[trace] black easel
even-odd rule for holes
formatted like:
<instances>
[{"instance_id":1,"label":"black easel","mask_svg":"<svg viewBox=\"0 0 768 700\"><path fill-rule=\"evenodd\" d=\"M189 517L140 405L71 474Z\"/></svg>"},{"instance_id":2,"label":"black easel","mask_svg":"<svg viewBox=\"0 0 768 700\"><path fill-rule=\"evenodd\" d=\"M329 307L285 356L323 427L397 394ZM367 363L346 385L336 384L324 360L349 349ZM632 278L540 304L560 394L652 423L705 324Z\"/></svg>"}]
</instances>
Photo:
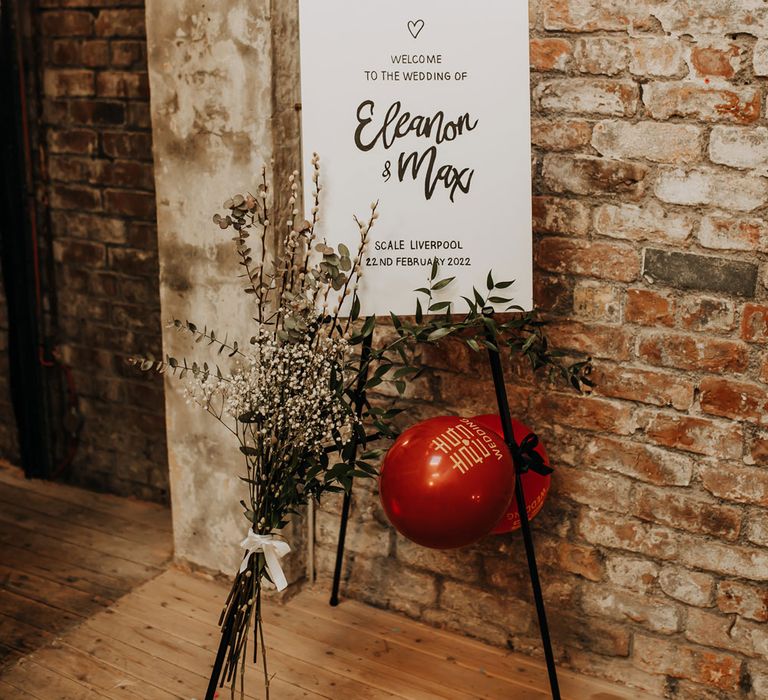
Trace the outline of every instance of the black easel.
<instances>
[{"instance_id":1,"label":"black easel","mask_svg":"<svg viewBox=\"0 0 768 700\"><path fill-rule=\"evenodd\" d=\"M514 435L500 354L498 349L488 348L489 359L503 431L504 440L513 456L516 473L515 490L515 497L519 513L529 572L545 657L551 692L552 700L560 700L561 697L541 586L535 554L535 550L528 516L521 476L528 471L528 466L515 439ZM345 494L341 518L333 583L330 605L335 606L339 603L338 593L344 553L346 530L349 513L350 494ZM486 332L488 341L497 348L497 339L492 331L487 327ZM493 310L489 308L482 312L487 316L493 316ZM361 391L357 397L364 403L364 396Z\"/></svg>"},{"instance_id":2,"label":"black easel","mask_svg":"<svg viewBox=\"0 0 768 700\"><path fill-rule=\"evenodd\" d=\"M500 354L498 349L488 348L488 353L491 370L503 432L504 440L513 456L516 473L515 494L527 559L530 579L538 618L541 639L544 651L551 692L553 700L560 700L560 693L554 657L539 576L521 476L527 471L527 465L521 457L520 448L515 440ZM486 328L487 340L497 348L497 339L491 328ZM493 313L493 309L485 309L483 314L490 317Z\"/></svg>"},{"instance_id":3,"label":"black easel","mask_svg":"<svg viewBox=\"0 0 768 700\"><path fill-rule=\"evenodd\" d=\"M351 501L351 484L349 490L344 493L338 540L332 590L329 605L336 607L339 603L339 590L345 545L346 533ZM369 371L369 361L371 353L373 332L364 338L361 353L361 359L360 372L355 390L354 402L356 415L360 420L365 404L365 386L367 382ZM358 442L355 434L349 448L350 452L350 463L355 462L357 457Z\"/></svg>"}]
</instances>

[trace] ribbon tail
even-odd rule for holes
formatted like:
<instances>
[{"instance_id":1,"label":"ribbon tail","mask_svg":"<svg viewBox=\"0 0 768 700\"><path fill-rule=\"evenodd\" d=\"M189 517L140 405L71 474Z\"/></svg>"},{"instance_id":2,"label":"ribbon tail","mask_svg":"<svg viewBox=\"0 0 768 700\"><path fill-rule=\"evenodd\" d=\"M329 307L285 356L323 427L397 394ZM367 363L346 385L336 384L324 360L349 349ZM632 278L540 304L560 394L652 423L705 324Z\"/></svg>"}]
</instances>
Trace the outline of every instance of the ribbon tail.
<instances>
[{"instance_id":1,"label":"ribbon tail","mask_svg":"<svg viewBox=\"0 0 768 700\"><path fill-rule=\"evenodd\" d=\"M266 567L274 584L279 592L283 590L287 587L287 581L282 568L274 546L270 544L265 544L263 548L266 563Z\"/></svg>"},{"instance_id":2,"label":"ribbon tail","mask_svg":"<svg viewBox=\"0 0 768 700\"><path fill-rule=\"evenodd\" d=\"M246 552L239 569L239 573L243 573L247 569L250 557L253 552L249 549L246 549Z\"/></svg>"}]
</instances>

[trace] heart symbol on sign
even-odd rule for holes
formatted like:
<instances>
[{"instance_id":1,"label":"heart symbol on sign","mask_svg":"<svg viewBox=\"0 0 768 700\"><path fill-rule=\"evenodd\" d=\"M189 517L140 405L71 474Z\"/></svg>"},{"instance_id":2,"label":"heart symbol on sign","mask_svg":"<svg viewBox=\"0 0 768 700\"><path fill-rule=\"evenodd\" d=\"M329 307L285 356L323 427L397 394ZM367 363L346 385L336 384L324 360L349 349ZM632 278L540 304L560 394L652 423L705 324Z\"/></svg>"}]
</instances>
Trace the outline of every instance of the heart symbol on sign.
<instances>
[{"instance_id":1,"label":"heart symbol on sign","mask_svg":"<svg viewBox=\"0 0 768 700\"><path fill-rule=\"evenodd\" d=\"M419 35L425 25L424 20L420 19L415 21L409 21L407 26L410 33L415 40Z\"/></svg>"}]
</instances>

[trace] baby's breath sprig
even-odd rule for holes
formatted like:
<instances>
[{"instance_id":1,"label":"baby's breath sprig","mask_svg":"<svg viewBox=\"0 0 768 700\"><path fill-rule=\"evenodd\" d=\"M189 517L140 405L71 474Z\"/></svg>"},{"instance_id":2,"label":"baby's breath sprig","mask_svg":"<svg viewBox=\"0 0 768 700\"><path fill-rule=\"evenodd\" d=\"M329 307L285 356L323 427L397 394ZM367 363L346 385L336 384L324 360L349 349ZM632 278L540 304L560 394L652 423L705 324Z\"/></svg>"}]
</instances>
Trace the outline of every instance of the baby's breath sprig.
<instances>
[{"instance_id":1,"label":"baby's breath sprig","mask_svg":"<svg viewBox=\"0 0 768 700\"><path fill-rule=\"evenodd\" d=\"M255 192L234 195L223 204L225 212L214 214L213 221L221 231L231 231L244 292L253 300L255 327L247 344L187 320L173 320L173 327L215 356L207 361L167 356L164 361L138 357L132 361L143 370L171 374L183 381L188 402L204 409L237 438L243 459L241 478L248 493L240 505L254 535L271 537L288 523L288 518L311 499L318 499L325 493L350 489L354 476L375 476L375 452L367 448L370 435L392 435L395 410L383 411L366 403L360 408L358 391L368 374L368 353L360 350L376 325L373 317L361 319L358 293L366 244L378 216L376 201L365 219L353 218L360 235L355 252L342 244L332 247L320 232L322 187L319 156L312 156L312 200L308 220L300 220L298 171L290 174L287 184L287 215L278 222L267 168L263 168ZM237 575L225 616L226 664L222 673L234 685L245 658L251 624L254 630L254 652L261 642L266 693L269 698L269 682L262 640L261 592L271 579L263 552L247 554L245 570ZM352 458L352 444L362 448L360 458ZM376 351L378 361L385 361L386 352Z\"/></svg>"}]
</instances>

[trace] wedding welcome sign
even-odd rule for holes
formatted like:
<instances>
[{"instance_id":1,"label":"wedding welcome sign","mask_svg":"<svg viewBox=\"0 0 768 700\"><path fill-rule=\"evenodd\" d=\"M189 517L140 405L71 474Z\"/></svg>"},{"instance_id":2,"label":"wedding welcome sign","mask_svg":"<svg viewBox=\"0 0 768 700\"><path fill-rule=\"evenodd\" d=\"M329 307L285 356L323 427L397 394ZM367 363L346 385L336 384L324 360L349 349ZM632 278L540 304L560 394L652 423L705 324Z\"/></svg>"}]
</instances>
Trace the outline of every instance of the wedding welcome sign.
<instances>
[{"instance_id":1,"label":"wedding welcome sign","mask_svg":"<svg viewBox=\"0 0 768 700\"><path fill-rule=\"evenodd\" d=\"M424 287L434 260L440 265L440 277L457 277L444 291L444 301L483 287L489 270L496 279L516 280L510 291L515 303L529 310L532 305L532 275L528 4L523 0L326 0L300 0L303 143L306 175L313 152L320 154L322 168L322 206L320 230L332 246L343 242L354 251L360 237L352 216L366 217L369 202L379 200L379 215L363 259L363 313L414 313L414 288ZM309 176L304 201L311 202L312 182Z\"/></svg>"}]
</instances>

